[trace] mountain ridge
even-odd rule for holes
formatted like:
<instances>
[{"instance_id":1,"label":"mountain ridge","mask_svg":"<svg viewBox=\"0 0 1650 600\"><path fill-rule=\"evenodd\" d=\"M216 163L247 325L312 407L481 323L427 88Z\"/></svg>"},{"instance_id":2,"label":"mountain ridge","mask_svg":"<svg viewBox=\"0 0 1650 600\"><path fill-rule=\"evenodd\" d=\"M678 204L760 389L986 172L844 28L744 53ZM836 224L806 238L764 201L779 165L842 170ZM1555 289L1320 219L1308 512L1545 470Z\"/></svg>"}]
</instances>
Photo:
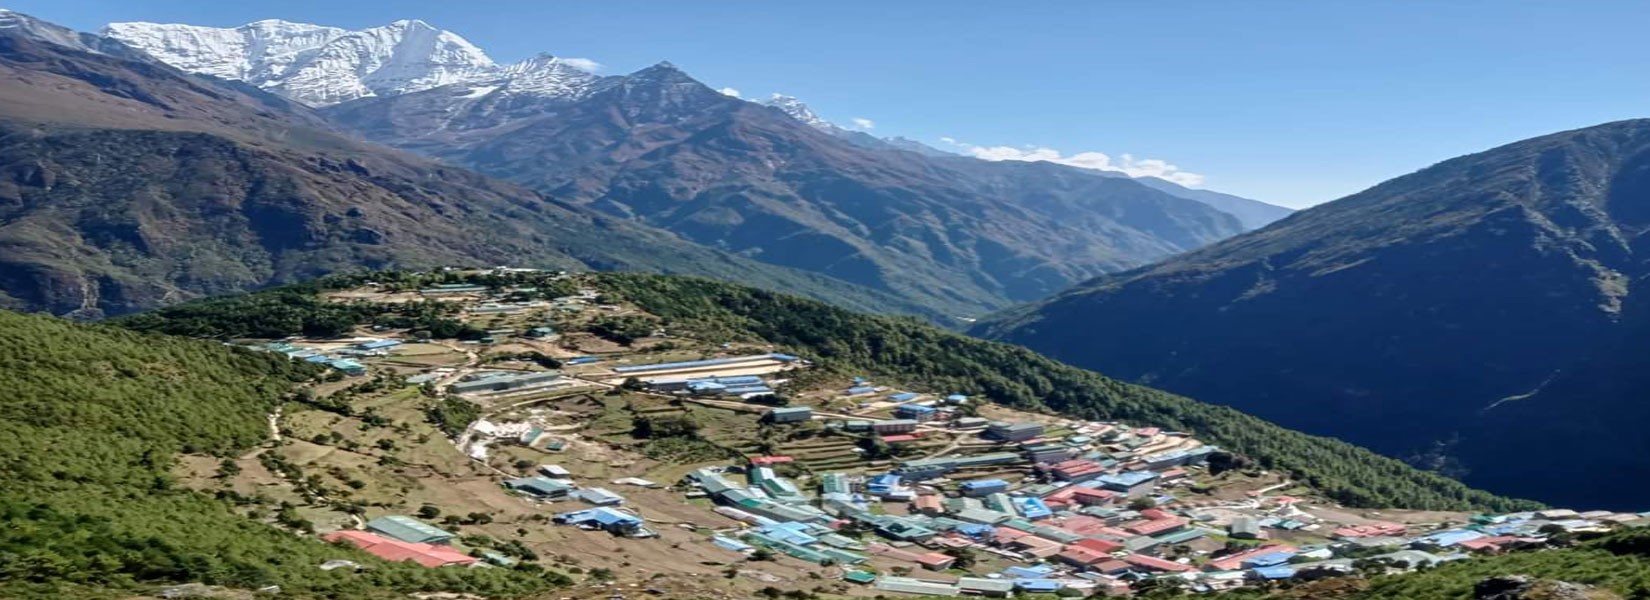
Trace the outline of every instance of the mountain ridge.
<instances>
[{"instance_id":1,"label":"mountain ridge","mask_svg":"<svg viewBox=\"0 0 1650 600\"><path fill-rule=\"evenodd\" d=\"M1297 428L1337 437L1442 468L1486 489L1516 489L1539 499L1555 498L1556 476L1513 475L1497 464L1509 423L1498 416L1525 401L1501 402L1542 388L1547 379L1578 366L1619 328L1623 305L1639 302L1629 282L1644 275L1650 200L1644 182L1650 151L1650 120L1637 119L1551 134L1452 159L1330 203L1303 210L1271 226L1139 269L1098 278L1039 303L1009 311L974 327L975 334L1028 345L1054 357L1243 409ZM1590 501L1628 504L1640 498L1608 498L1593 484ZM1551 400L1575 413L1588 403L1584 396ZM1582 442L1584 429L1568 430L1566 439Z\"/></svg>"},{"instance_id":2,"label":"mountain ridge","mask_svg":"<svg viewBox=\"0 0 1650 600\"><path fill-rule=\"evenodd\" d=\"M344 137L306 107L243 84L189 75L142 54L15 13L4 15L12 25L0 33L0 227L0 305L90 318L136 310L208 293L222 293L308 278L334 271L400 265L410 268L509 263L559 268L625 268L720 275L829 297L846 304L935 317L931 311L890 295L713 251L659 231L554 201L535 192L407 153Z\"/></svg>"}]
</instances>

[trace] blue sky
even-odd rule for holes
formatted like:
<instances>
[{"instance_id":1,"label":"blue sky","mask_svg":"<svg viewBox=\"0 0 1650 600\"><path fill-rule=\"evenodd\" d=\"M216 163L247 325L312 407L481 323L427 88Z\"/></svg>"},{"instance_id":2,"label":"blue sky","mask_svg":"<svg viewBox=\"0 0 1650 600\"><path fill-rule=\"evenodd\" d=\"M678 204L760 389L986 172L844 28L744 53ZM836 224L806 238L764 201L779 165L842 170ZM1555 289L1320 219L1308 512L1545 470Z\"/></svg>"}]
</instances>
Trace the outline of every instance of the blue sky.
<instances>
[{"instance_id":1,"label":"blue sky","mask_svg":"<svg viewBox=\"0 0 1650 600\"><path fill-rule=\"evenodd\" d=\"M779 91L800 97L825 117L846 126L858 117L874 122L872 133L907 137L1000 158L1104 153L1114 167L1133 155L1141 172L1164 169L1146 158L1172 163L1186 182L1202 176L1202 186L1296 207L1327 201L1450 157L1553 131L1650 115L1650 68L1642 41L1650 3L1630 1L1274 2L1094 2L982 3L923 1L516 2L395 0L141 0L0 0L1 5L86 31L120 19L227 26L271 17L356 28L416 17L464 36L504 63L541 51L599 61L607 73L622 73L668 59L709 85L738 89L749 99ZM1084 154L1078 160L1094 165L1100 157Z\"/></svg>"}]
</instances>

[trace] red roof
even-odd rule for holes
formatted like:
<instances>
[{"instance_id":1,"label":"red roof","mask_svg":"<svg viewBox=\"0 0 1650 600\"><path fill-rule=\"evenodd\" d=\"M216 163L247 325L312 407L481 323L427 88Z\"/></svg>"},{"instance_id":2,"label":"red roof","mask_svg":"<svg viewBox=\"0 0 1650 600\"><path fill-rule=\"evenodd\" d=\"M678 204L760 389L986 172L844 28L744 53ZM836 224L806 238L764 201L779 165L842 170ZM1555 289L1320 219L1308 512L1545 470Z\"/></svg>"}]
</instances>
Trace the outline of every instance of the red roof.
<instances>
[{"instance_id":1,"label":"red roof","mask_svg":"<svg viewBox=\"0 0 1650 600\"><path fill-rule=\"evenodd\" d=\"M794 462L794 458L789 456L760 456L749 459L751 464L757 466L765 466L775 464Z\"/></svg>"},{"instance_id":2,"label":"red roof","mask_svg":"<svg viewBox=\"0 0 1650 600\"><path fill-rule=\"evenodd\" d=\"M1067 562L1086 566L1095 564L1112 559L1108 553L1098 551L1073 545L1067 547L1064 551L1060 552L1057 557Z\"/></svg>"},{"instance_id":3,"label":"red roof","mask_svg":"<svg viewBox=\"0 0 1650 600\"><path fill-rule=\"evenodd\" d=\"M938 495L928 494L917 496L914 500L914 505L920 509L926 509L939 510L943 508L943 504L941 499Z\"/></svg>"},{"instance_id":4,"label":"red roof","mask_svg":"<svg viewBox=\"0 0 1650 600\"><path fill-rule=\"evenodd\" d=\"M1098 572L1106 574L1111 574L1127 570L1131 567L1129 563L1119 560L1112 559L1104 561L1090 566L1092 569Z\"/></svg>"},{"instance_id":5,"label":"red roof","mask_svg":"<svg viewBox=\"0 0 1650 600\"><path fill-rule=\"evenodd\" d=\"M916 556L916 562L926 567L938 569L942 569L948 566L955 561L955 557L938 553L927 553Z\"/></svg>"},{"instance_id":6,"label":"red roof","mask_svg":"<svg viewBox=\"0 0 1650 600\"><path fill-rule=\"evenodd\" d=\"M1024 537L1032 535L1031 533L1010 527L998 527L993 534L993 538L996 543L1003 544Z\"/></svg>"},{"instance_id":7,"label":"red roof","mask_svg":"<svg viewBox=\"0 0 1650 600\"><path fill-rule=\"evenodd\" d=\"M1385 522L1377 522L1368 524L1343 527L1333 531L1333 535L1341 537L1354 538L1386 536L1403 536L1406 532L1406 528L1401 524Z\"/></svg>"},{"instance_id":8,"label":"red roof","mask_svg":"<svg viewBox=\"0 0 1650 600\"><path fill-rule=\"evenodd\" d=\"M1139 535L1153 535L1175 529L1186 525L1189 521L1183 517L1171 517L1166 519L1152 520L1144 522L1138 522L1129 526L1125 527L1125 530Z\"/></svg>"},{"instance_id":9,"label":"red roof","mask_svg":"<svg viewBox=\"0 0 1650 600\"><path fill-rule=\"evenodd\" d=\"M1087 538L1074 542L1072 546L1080 547L1099 552L1108 553L1114 552L1125 547L1122 543L1107 540L1091 538Z\"/></svg>"},{"instance_id":10,"label":"red roof","mask_svg":"<svg viewBox=\"0 0 1650 600\"><path fill-rule=\"evenodd\" d=\"M1143 568L1160 571L1174 572L1191 571L1193 567L1183 564L1158 558L1137 554L1131 554L1123 559L1129 563Z\"/></svg>"},{"instance_id":11,"label":"red roof","mask_svg":"<svg viewBox=\"0 0 1650 600\"><path fill-rule=\"evenodd\" d=\"M331 542L345 541L381 558L392 561L403 561L410 560L426 567L438 567L448 565L466 565L475 563L478 559L460 553L448 547L430 544L405 542L363 531L345 530L331 533L323 536L324 540Z\"/></svg>"},{"instance_id":12,"label":"red roof","mask_svg":"<svg viewBox=\"0 0 1650 600\"><path fill-rule=\"evenodd\" d=\"M1146 427L1135 430L1135 434L1146 437L1153 437L1157 435L1161 432L1160 428L1154 427Z\"/></svg>"},{"instance_id":13,"label":"red roof","mask_svg":"<svg viewBox=\"0 0 1650 600\"><path fill-rule=\"evenodd\" d=\"M1140 515L1146 519L1155 520L1159 520L1171 518L1174 516L1169 513L1157 508L1150 508L1140 511Z\"/></svg>"}]
</instances>

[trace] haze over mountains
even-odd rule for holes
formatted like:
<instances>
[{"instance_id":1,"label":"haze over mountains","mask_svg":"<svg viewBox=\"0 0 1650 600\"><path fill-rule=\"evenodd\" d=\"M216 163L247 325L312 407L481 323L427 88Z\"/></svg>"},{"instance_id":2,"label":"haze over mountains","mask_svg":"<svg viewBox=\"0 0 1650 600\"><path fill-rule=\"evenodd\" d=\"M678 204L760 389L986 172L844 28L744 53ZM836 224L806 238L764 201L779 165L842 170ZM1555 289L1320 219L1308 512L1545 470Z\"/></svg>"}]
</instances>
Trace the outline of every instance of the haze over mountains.
<instances>
[{"instance_id":1,"label":"haze over mountains","mask_svg":"<svg viewBox=\"0 0 1650 600\"><path fill-rule=\"evenodd\" d=\"M1296 214L1266 228L1137 270L1102 277L979 326L975 333L1026 345L1061 360L1234 407L1312 433L1330 435L1459 474L1469 483L1504 493L1575 505L1632 506L1650 500L1650 441L1638 429L1644 415L1643 357L1647 236L1650 226L1650 120L1633 120L1544 136L1449 161ZM1563 448L1554 452L1508 453L1509 445Z\"/></svg>"},{"instance_id":2,"label":"haze over mountains","mask_svg":"<svg viewBox=\"0 0 1650 600\"><path fill-rule=\"evenodd\" d=\"M259 22L230 31L138 23L112 24L107 33L187 70L235 77L324 108L327 119L362 136L525 185L558 200L676 233L688 240L775 265L810 271L894 294L952 315L967 315L1041 297L1088 277L1137 265L1227 237L1258 221L1250 211L1213 209L1195 190L1144 184L1112 174L1048 164L994 163L955 156L905 140L886 140L829 124L793 98L781 98L770 108L720 94L666 62L623 77L597 77L547 55L499 69L454 34L421 32L415 44L396 31L417 29L417 22L350 33L312 26ZM260 52L217 41L226 36L299 52ZM338 89L316 90L310 83L319 71L340 82ZM296 40L265 39L287 30ZM462 69L449 58L469 56ZM371 88L380 79L398 84Z\"/></svg>"}]
</instances>

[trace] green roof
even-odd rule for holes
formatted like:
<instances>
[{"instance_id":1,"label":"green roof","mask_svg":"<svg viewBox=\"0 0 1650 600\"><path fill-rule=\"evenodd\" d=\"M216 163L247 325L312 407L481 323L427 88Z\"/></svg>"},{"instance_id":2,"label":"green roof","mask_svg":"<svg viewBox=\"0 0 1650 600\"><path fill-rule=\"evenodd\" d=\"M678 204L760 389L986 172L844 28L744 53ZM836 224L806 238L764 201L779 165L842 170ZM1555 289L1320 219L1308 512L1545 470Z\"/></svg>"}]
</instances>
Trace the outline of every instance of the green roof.
<instances>
[{"instance_id":1,"label":"green roof","mask_svg":"<svg viewBox=\"0 0 1650 600\"><path fill-rule=\"evenodd\" d=\"M856 583L867 584L876 581L876 575L869 572L853 570L849 570L844 573L843 578L844 580Z\"/></svg>"}]
</instances>

